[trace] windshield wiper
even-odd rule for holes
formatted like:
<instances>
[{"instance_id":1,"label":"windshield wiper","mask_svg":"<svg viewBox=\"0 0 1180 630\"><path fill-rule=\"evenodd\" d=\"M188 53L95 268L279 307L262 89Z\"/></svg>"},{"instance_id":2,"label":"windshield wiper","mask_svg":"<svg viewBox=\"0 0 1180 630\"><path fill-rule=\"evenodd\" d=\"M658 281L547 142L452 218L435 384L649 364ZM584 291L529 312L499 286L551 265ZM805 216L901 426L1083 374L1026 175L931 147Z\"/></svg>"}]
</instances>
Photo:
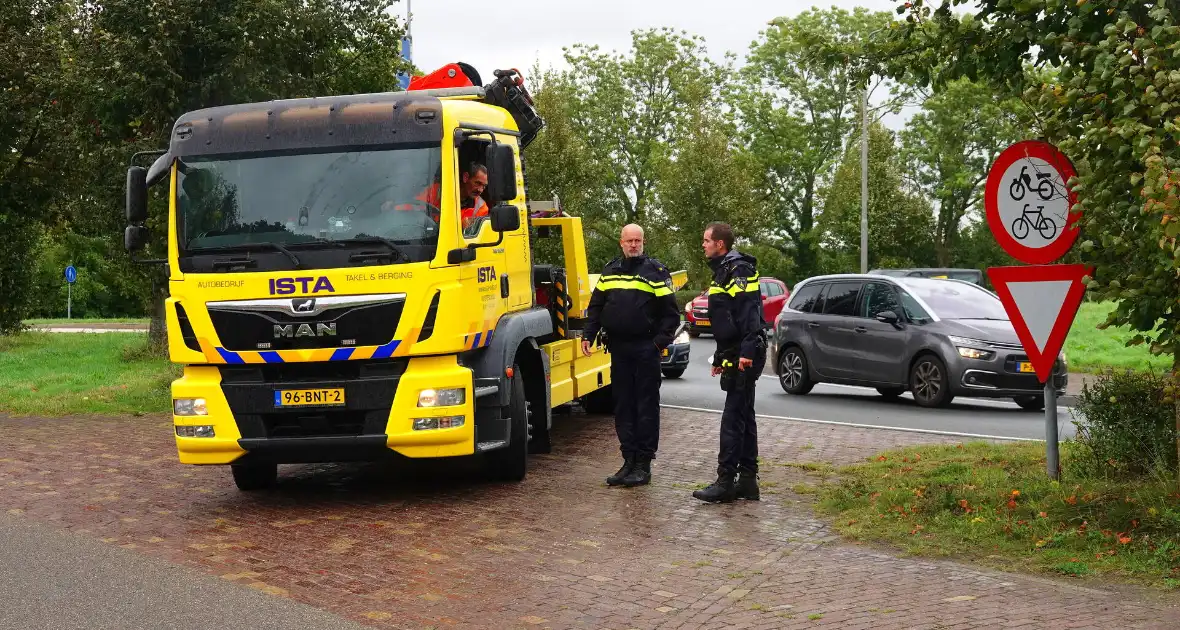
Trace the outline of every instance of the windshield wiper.
<instances>
[{"instance_id":1,"label":"windshield wiper","mask_svg":"<svg viewBox=\"0 0 1180 630\"><path fill-rule=\"evenodd\" d=\"M385 237L373 236L359 236L354 238L336 240L337 243L352 244L378 244L385 245L393 255L394 259L401 258L409 261L409 257L399 248L395 242ZM351 256L349 260L354 260L360 258L372 258L373 256L362 253Z\"/></svg>"},{"instance_id":2,"label":"windshield wiper","mask_svg":"<svg viewBox=\"0 0 1180 630\"><path fill-rule=\"evenodd\" d=\"M288 257L295 266L296 269L302 269L302 264L300 260L297 256L284 246L278 243L270 242L259 242L257 243L243 243L239 244L207 247L201 247L188 250L188 253L193 254L238 251L248 251L262 249L271 249L279 251Z\"/></svg>"}]
</instances>

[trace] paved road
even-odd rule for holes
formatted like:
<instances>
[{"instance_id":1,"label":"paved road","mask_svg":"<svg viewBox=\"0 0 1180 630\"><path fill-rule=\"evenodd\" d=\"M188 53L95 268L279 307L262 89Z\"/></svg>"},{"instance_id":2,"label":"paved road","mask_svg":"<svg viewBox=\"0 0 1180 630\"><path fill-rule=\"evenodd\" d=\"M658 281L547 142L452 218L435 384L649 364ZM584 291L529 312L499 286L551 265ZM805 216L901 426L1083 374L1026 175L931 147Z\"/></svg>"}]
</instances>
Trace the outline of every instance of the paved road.
<instances>
[{"instance_id":1,"label":"paved road","mask_svg":"<svg viewBox=\"0 0 1180 630\"><path fill-rule=\"evenodd\" d=\"M212 628L228 624L244 628L343 628L360 630L362 626L322 610L181 567L156 561L124 549L107 546L88 538L58 531L0 514L0 602L0 630L33 629Z\"/></svg>"},{"instance_id":2,"label":"paved road","mask_svg":"<svg viewBox=\"0 0 1180 630\"><path fill-rule=\"evenodd\" d=\"M760 415L843 423L856 425L1027 439L1045 439L1044 412L1025 412L1009 399L996 400L956 398L947 409L929 409L918 407L908 393L896 401L885 401L874 389L821 384L806 396L792 396L785 393L768 367L758 390L756 409ZM660 398L664 405L715 410L723 409L724 394L709 373L709 360L715 347L712 338L699 338L692 341L690 367L680 379L664 379ZM1058 407L1058 432L1063 440L1075 434L1070 408Z\"/></svg>"}]
</instances>

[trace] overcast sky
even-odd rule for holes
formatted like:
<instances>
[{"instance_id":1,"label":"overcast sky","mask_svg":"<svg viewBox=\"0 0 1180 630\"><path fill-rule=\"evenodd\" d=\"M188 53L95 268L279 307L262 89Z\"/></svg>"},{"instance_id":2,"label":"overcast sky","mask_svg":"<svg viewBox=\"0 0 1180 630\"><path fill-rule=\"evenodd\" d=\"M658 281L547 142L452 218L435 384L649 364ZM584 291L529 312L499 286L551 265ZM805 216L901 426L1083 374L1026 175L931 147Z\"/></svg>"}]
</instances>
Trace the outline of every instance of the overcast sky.
<instances>
[{"instance_id":1,"label":"overcast sky","mask_svg":"<svg viewBox=\"0 0 1180 630\"><path fill-rule=\"evenodd\" d=\"M568 0L403 0L394 8L404 19L408 5L412 12L413 62L425 73L457 60L472 64L487 84L496 68L517 68L527 76L535 61L543 67L565 67L562 48L577 43L597 45L605 51L626 52L630 47L630 32L636 29L671 27L704 37L710 56L719 62L727 51L736 54L740 66L750 46L770 19L781 16L794 16L813 6L824 8L834 6L850 10L858 5L876 11L896 11L898 0L831 0L815 3L804 0L726 0L722 2L699 0L593 0L576 3ZM887 117L885 124L897 129L905 118Z\"/></svg>"}]
</instances>

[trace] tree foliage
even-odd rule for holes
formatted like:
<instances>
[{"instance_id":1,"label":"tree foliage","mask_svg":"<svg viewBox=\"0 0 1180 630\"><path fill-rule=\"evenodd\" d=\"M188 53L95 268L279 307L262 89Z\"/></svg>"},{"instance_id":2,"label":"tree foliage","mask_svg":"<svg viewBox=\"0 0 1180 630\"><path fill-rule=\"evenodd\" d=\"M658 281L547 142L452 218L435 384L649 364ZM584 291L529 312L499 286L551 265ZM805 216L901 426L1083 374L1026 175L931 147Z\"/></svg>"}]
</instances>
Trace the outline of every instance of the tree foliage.
<instances>
[{"instance_id":1,"label":"tree foliage","mask_svg":"<svg viewBox=\"0 0 1180 630\"><path fill-rule=\"evenodd\" d=\"M902 170L899 166L895 134L878 123L870 126L869 144L868 247L869 268L925 267L934 265L934 251L932 235L934 229L933 212L929 202L905 190ZM861 183L861 135L859 130L850 136L847 149L829 184L821 190L823 211L819 220L823 233L823 269L830 273L852 273L859 270L860 251Z\"/></svg>"},{"instance_id":2,"label":"tree foliage","mask_svg":"<svg viewBox=\"0 0 1180 630\"><path fill-rule=\"evenodd\" d=\"M759 167L758 195L767 208L764 242L793 257L798 273L808 275L815 273L819 267L817 217L820 211L818 192L823 180L841 156L843 142L860 122L858 114L863 89L868 89L869 70L865 64L835 62L813 54L816 49L842 50L849 54L860 51L860 45L873 31L886 27L890 20L888 13L872 13L859 8L852 12L834 8L825 11L808 10L793 18L776 18L753 45L733 102L740 116L742 136Z\"/></svg>"},{"instance_id":3,"label":"tree foliage","mask_svg":"<svg viewBox=\"0 0 1180 630\"><path fill-rule=\"evenodd\" d=\"M1003 149L1026 135L1021 127L1019 99L1003 97L990 87L964 79L949 82L925 100L920 111L910 120L902 134L902 158L907 179L928 198L938 203L938 212L934 237L938 267L954 264L959 243L960 226L970 211L982 209L983 187L991 164Z\"/></svg>"}]
</instances>

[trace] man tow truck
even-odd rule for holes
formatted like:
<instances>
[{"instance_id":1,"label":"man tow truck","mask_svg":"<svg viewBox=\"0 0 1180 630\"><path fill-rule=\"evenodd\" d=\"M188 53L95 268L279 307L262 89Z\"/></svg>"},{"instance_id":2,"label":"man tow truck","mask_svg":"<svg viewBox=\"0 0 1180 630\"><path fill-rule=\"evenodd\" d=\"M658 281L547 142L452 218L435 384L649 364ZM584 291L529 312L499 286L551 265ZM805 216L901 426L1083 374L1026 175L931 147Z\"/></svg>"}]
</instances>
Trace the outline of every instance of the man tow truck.
<instances>
[{"instance_id":1,"label":"man tow truck","mask_svg":"<svg viewBox=\"0 0 1180 630\"><path fill-rule=\"evenodd\" d=\"M553 407L579 402L592 412L610 412L610 356L598 346L589 358L579 354L579 328L597 276L588 273L582 221L559 210L529 210L520 153L545 126L517 71L498 71L486 86L472 67L458 62L413 80L408 91L281 100L214 107L185 113L174 124L168 146L147 169L133 161L127 172L125 246L132 253L149 241L147 187L164 183L169 203L165 236L169 296L164 304L170 357L184 372L171 386L175 440L182 464L230 466L239 489L258 490L275 484L278 464L476 456L495 479L515 481L526 477L528 453L549 452ZM461 221L459 173L485 166L489 182L482 196L491 210L466 225ZM562 264L535 263L529 229L561 233Z\"/></svg>"}]
</instances>

